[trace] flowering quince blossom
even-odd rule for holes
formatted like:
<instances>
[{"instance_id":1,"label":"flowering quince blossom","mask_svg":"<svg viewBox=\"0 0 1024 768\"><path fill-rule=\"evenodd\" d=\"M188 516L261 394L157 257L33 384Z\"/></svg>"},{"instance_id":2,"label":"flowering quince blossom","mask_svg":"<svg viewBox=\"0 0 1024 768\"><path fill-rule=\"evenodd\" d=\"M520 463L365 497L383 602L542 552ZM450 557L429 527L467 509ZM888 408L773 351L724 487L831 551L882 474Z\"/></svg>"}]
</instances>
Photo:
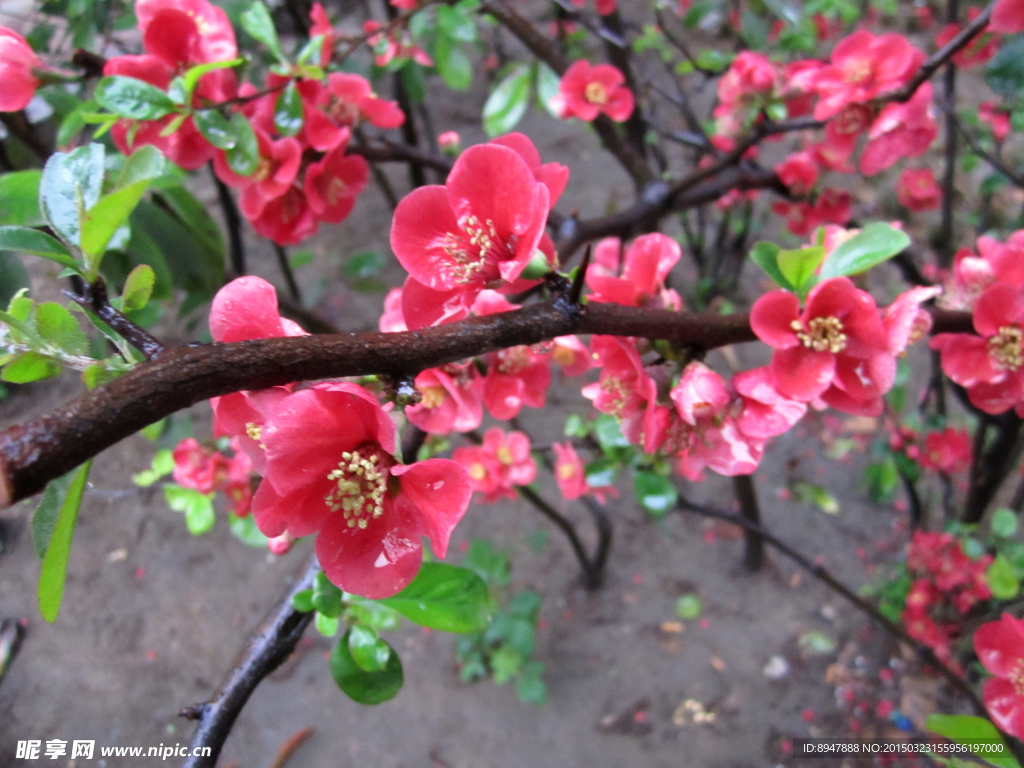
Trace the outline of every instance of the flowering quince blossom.
<instances>
[{"instance_id":1,"label":"flowering quince blossom","mask_svg":"<svg viewBox=\"0 0 1024 768\"><path fill-rule=\"evenodd\" d=\"M230 502L232 512L238 516L243 516L249 513L252 494L250 484L252 463L244 453L237 452L231 459L218 451L212 451L202 446L193 438L186 438L178 443L173 452L174 467L173 478L178 485L196 490L203 494L209 494L219 490L224 492ZM238 452L239 448L236 441L232 441L232 447Z\"/></svg>"},{"instance_id":2,"label":"flowering quince blossom","mask_svg":"<svg viewBox=\"0 0 1024 768\"><path fill-rule=\"evenodd\" d=\"M608 15L615 12L617 8L617 0L595 0L595 8L599 15ZM578 8L583 8L586 4L586 0L571 0L573 5Z\"/></svg>"},{"instance_id":3,"label":"flowering quince blossom","mask_svg":"<svg viewBox=\"0 0 1024 768\"><path fill-rule=\"evenodd\" d=\"M331 23L325 9L321 3L315 2L310 11L311 24L309 33L311 38L322 36L323 40L317 64L321 66L327 66L333 54L334 45L336 36Z\"/></svg>"},{"instance_id":4,"label":"flowering quince blossom","mask_svg":"<svg viewBox=\"0 0 1024 768\"><path fill-rule=\"evenodd\" d=\"M1000 621L988 622L979 627L973 638L974 648L980 662L994 677L986 681L982 696L988 714L1000 729L1018 738L1024 738L1024 620L1015 618L1008 613L1004 613Z\"/></svg>"},{"instance_id":5,"label":"flowering quince blossom","mask_svg":"<svg viewBox=\"0 0 1024 768\"><path fill-rule=\"evenodd\" d=\"M601 369L599 380L582 388L582 395L592 401L595 408L601 412L610 414L619 419L622 433L631 443L643 445L646 453L654 453L663 437L665 416L659 414L656 403L657 385L646 372L633 339L596 335L591 337L591 349L594 360Z\"/></svg>"},{"instance_id":6,"label":"flowering quince blossom","mask_svg":"<svg viewBox=\"0 0 1024 768\"><path fill-rule=\"evenodd\" d=\"M800 197L809 193L816 183L818 176L818 166L809 150L805 150L790 155L781 163L775 166L775 170L782 182L789 188L793 195Z\"/></svg>"},{"instance_id":7,"label":"flowering quince blossom","mask_svg":"<svg viewBox=\"0 0 1024 768\"><path fill-rule=\"evenodd\" d=\"M1011 131L1010 114L1004 110L999 109L993 100L980 103L978 115L980 120L988 125L992 132L994 139L998 142L1004 141Z\"/></svg>"},{"instance_id":8,"label":"flowering quince blossom","mask_svg":"<svg viewBox=\"0 0 1024 768\"><path fill-rule=\"evenodd\" d=\"M831 54L831 66L825 66L815 71L812 77L814 87L820 97L812 114L816 120L825 120L835 115L850 104L863 104L903 86L917 70L925 58L924 53L913 47L906 38L898 34L888 34L878 37L865 30L859 30L838 43Z\"/></svg>"},{"instance_id":9,"label":"flowering quince blossom","mask_svg":"<svg viewBox=\"0 0 1024 768\"><path fill-rule=\"evenodd\" d=\"M606 494L618 498L618 491L613 485L593 487L589 485L583 464L571 442L553 444L552 449L555 455L554 468L555 479L564 498L568 500L575 500L586 494L592 494L603 504Z\"/></svg>"},{"instance_id":10,"label":"flowering quince blossom","mask_svg":"<svg viewBox=\"0 0 1024 768\"><path fill-rule=\"evenodd\" d=\"M13 30L4 26L0 26L0 80L3 84L0 94L0 112L11 112L20 110L26 107L33 97L40 82L32 71L45 66L23 37Z\"/></svg>"},{"instance_id":11,"label":"flowering quince blossom","mask_svg":"<svg viewBox=\"0 0 1024 768\"><path fill-rule=\"evenodd\" d=\"M994 283L982 293L974 309L973 322L977 335L965 334L937 334L930 342L930 348L940 350L942 370L951 379L967 389L969 398L972 404L989 414L999 414L1015 406L1019 414L1024 413L1024 356L1022 323L1024 323L1024 298L1019 287L1006 283Z\"/></svg>"},{"instance_id":12,"label":"flowering quince blossom","mask_svg":"<svg viewBox=\"0 0 1024 768\"><path fill-rule=\"evenodd\" d=\"M465 318L481 289L498 288L516 279L532 258L540 243L550 205L549 186L536 180L533 171L517 151L494 143L469 147L457 159L445 185L430 185L417 188L399 202L394 215L390 238L394 254L410 275L402 291L403 313L408 326L414 329Z\"/></svg>"},{"instance_id":13,"label":"flowering quince blossom","mask_svg":"<svg viewBox=\"0 0 1024 768\"><path fill-rule=\"evenodd\" d=\"M428 538L437 557L445 556L450 534L467 509L472 492L465 469L450 459L432 459L403 466L394 459L396 426L371 394L357 384L327 383L289 394L269 416L261 432L266 454L265 476L253 499L253 512L258 528L270 538L287 532L296 537L317 533L316 554L327 577L343 590L375 599L393 595L406 586L417 573L422 559L421 535Z\"/></svg>"},{"instance_id":14,"label":"flowering quince blossom","mask_svg":"<svg viewBox=\"0 0 1024 768\"><path fill-rule=\"evenodd\" d=\"M1024 0L998 0L993 10L989 26L993 31L1004 34L1014 34L1024 31Z\"/></svg>"},{"instance_id":15,"label":"flowering quince blossom","mask_svg":"<svg viewBox=\"0 0 1024 768\"><path fill-rule=\"evenodd\" d=\"M968 45L952 57L953 63L962 68L968 68L985 63L993 57L998 50L998 42L996 37L992 34L984 32L975 37ZM935 47L941 48L951 41L961 30L960 25L951 22L943 28L935 37ZM981 10L977 7L970 7L967 13L967 22L973 22L978 16Z\"/></svg>"},{"instance_id":16,"label":"flowering quince blossom","mask_svg":"<svg viewBox=\"0 0 1024 768\"><path fill-rule=\"evenodd\" d=\"M719 103L712 114L716 120L716 137L738 136L777 94L782 82L779 72L773 63L762 54L745 50L737 55L726 72L719 80L717 90Z\"/></svg>"},{"instance_id":17,"label":"flowering quince blossom","mask_svg":"<svg viewBox=\"0 0 1024 768\"><path fill-rule=\"evenodd\" d=\"M195 65L235 59L238 54L234 31L225 12L205 0L139 0L134 7L146 53L139 56L122 56L109 59L104 67L104 74L134 77L166 91L172 79ZM215 156L216 149L202 138L190 115L169 136L160 135L176 116L168 115L160 120L139 122L119 119L110 133L119 150L127 154L139 146L149 144L156 146L174 162L188 170L196 170ZM237 90L236 75L231 69L219 69L207 73L200 78L194 94L197 106L204 100L219 102L235 97Z\"/></svg>"},{"instance_id":18,"label":"flowering quince blossom","mask_svg":"<svg viewBox=\"0 0 1024 768\"><path fill-rule=\"evenodd\" d=\"M434 65L433 59L424 51L411 43L407 32L403 32L402 40L397 40L395 30L390 30L382 34L371 34L384 27L380 22L373 20L366 20L363 25L364 32L371 35L368 39L368 44L376 51L375 64L379 67L384 67L394 60L410 58L417 63L423 66L430 67Z\"/></svg>"},{"instance_id":19,"label":"flowering quince blossom","mask_svg":"<svg viewBox=\"0 0 1024 768\"><path fill-rule=\"evenodd\" d=\"M625 121L634 111L634 95L625 85L625 77L620 70L609 64L590 65L586 60L579 60L572 64L562 76L558 93L550 100L549 107L564 120L573 116L590 123L601 113L618 122Z\"/></svg>"},{"instance_id":20,"label":"flowering quince blossom","mask_svg":"<svg viewBox=\"0 0 1024 768\"><path fill-rule=\"evenodd\" d=\"M881 405L880 396L891 386L895 372L895 360L889 352L888 339L878 310L871 295L856 288L847 277L825 280L812 289L801 313L798 299L794 294L781 290L772 291L759 298L751 309L751 326L757 336L775 349L770 368L775 387L783 395L804 402L822 398L832 406L848 412L859 403L871 411Z\"/></svg>"},{"instance_id":21,"label":"flowering quince blossom","mask_svg":"<svg viewBox=\"0 0 1024 768\"><path fill-rule=\"evenodd\" d=\"M734 374L732 385L740 397L742 409L735 419L736 429L754 441L765 441L769 438L785 433L805 415L807 406L805 402L787 397L778 392L773 383L770 369L766 366Z\"/></svg>"},{"instance_id":22,"label":"flowering quince blossom","mask_svg":"<svg viewBox=\"0 0 1024 768\"><path fill-rule=\"evenodd\" d=\"M931 169L927 168L917 169L905 168L901 173L896 188L899 203L910 210L917 212L935 209L940 203L942 194Z\"/></svg>"},{"instance_id":23,"label":"flowering quince blossom","mask_svg":"<svg viewBox=\"0 0 1024 768\"><path fill-rule=\"evenodd\" d=\"M262 278L247 276L236 279L218 291L212 303L209 320L211 335L215 342L233 342L255 339L305 335L304 331L292 321L279 316L276 289ZM262 390L237 392L211 399L214 416L214 433L238 439L237 447L249 457L256 471L262 474L264 469L264 456L261 434L266 418L291 391L291 384Z\"/></svg>"},{"instance_id":24,"label":"flowering quince blossom","mask_svg":"<svg viewBox=\"0 0 1024 768\"><path fill-rule=\"evenodd\" d=\"M918 88L913 97L905 103L894 103L886 105L868 131L868 140L861 155L860 166L863 173L870 176L888 168L904 157L916 157L925 153L938 134L934 114L932 83L927 82Z\"/></svg>"},{"instance_id":25,"label":"flowering quince blossom","mask_svg":"<svg viewBox=\"0 0 1024 768\"><path fill-rule=\"evenodd\" d=\"M807 236L820 226L827 224L845 225L850 219L852 208L852 198L847 191L830 188L826 188L818 194L813 204L803 201L793 203L786 201L777 201L771 206L774 213L787 218L787 229L798 236Z\"/></svg>"},{"instance_id":26,"label":"flowering quince blossom","mask_svg":"<svg viewBox=\"0 0 1024 768\"><path fill-rule=\"evenodd\" d=\"M421 397L420 402L405 409L405 413L410 422L429 434L447 434L453 431L466 432L476 429L481 423L483 411L480 393L482 380L473 363L450 365L426 370L417 375L414 384Z\"/></svg>"},{"instance_id":27,"label":"flowering quince blossom","mask_svg":"<svg viewBox=\"0 0 1024 768\"><path fill-rule=\"evenodd\" d=\"M524 433L516 431L505 433L500 427L493 427L484 434L482 444L478 446L461 446L453 451L452 458L465 468L473 491L482 493L486 502L491 503L503 498L516 499L516 493L511 486L527 486L536 478L536 463L530 452L530 440Z\"/></svg>"},{"instance_id":28,"label":"flowering quince blossom","mask_svg":"<svg viewBox=\"0 0 1024 768\"><path fill-rule=\"evenodd\" d=\"M638 237L627 249L624 257L621 277L617 276L622 243L618 238L607 238L598 243L594 250L594 269L588 270L586 283L593 293L588 297L592 301L614 303L630 306L645 306L660 307L678 310L682 309L682 301L677 292L664 287L665 278L681 257L681 251L677 241L658 232Z\"/></svg>"},{"instance_id":29,"label":"flowering quince blossom","mask_svg":"<svg viewBox=\"0 0 1024 768\"><path fill-rule=\"evenodd\" d=\"M977 239L977 253L967 248L962 248L955 254L953 269L947 280L941 303L945 308L972 310L985 289L996 281L1024 288L1024 230L1019 230L1010 235L1004 244L986 235Z\"/></svg>"},{"instance_id":30,"label":"flowering quince blossom","mask_svg":"<svg viewBox=\"0 0 1024 768\"><path fill-rule=\"evenodd\" d=\"M971 440L967 430L949 427L941 431L931 432L925 437L924 451L920 451L917 459L921 466L927 469L948 474L954 474L965 471L969 468L972 460Z\"/></svg>"},{"instance_id":31,"label":"flowering quince blossom","mask_svg":"<svg viewBox=\"0 0 1024 768\"><path fill-rule=\"evenodd\" d=\"M551 355L552 362L558 365L565 376L579 376L589 371L592 366L590 350L575 335L557 337L552 340Z\"/></svg>"}]
</instances>

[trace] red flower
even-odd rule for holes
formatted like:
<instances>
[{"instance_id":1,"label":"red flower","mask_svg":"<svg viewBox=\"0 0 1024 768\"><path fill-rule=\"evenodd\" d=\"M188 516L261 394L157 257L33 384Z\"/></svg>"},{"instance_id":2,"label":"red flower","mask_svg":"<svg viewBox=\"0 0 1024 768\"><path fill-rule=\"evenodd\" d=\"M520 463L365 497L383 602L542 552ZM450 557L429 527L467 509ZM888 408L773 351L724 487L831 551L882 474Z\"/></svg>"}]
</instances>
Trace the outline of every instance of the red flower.
<instances>
[{"instance_id":1,"label":"red flower","mask_svg":"<svg viewBox=\"0 0 1024 768\"><path fill-rule=\"evenodd\" d=\"M1011 130L1010 116L1008 112L997 108L995 102L991 101L986 101L979 104L979 118L990 127L996 141L1001 142L1008 136Z\"/></svg>"},{"instance_id":2,"label":"red flower","mask_svg":"<svg viewBox=\"0 0 1024 768\"><path fill-rule=\"evenodd\" d=\"M814 186L818 177L818 169L817 164L814 160L810 151L806 150L798 153L794 153L788 156L785 161L776 166L775 170L779 177L795 196L801 197L807 194Z\"/></svg>"},{"instance_id":3,"label":"red flower","mask_svg":"<svg viewBox=\"0 0 1024 768\"><path fill-rule=\"evenodd\" d=\"M34 69L42 67L43 63L20 34L4 26L0 26L0 80L3 84L0 94L0 112L11 112L23 109L32 99L39 82L33 73Z\"/></svg>"},{"instance_id":4,"label":"red flower","mask_svg":"<svg viewBox=\"0 0 1024 768\"><path fill-rule=\"evenodd\" d=\"M396 59L412 58L415 62L427 67L433 66L434 62L426 52L411 43L408 33L404 33L401 41L397 40L395 31L391 29L383 36L379 34L371 35L367 40L368 44L373 48L376 54L374 63L379 67L384 67L392 61ZM381 23L374 20L366 20L363 25L364 32L372 33L382 28Z\"/></svg>"},{"instance_id":5,"label":"red flower","mask_svg":"<svg viewBox=\"0 0 1024 768\"><path fill-rule=\"evenodd\" d=\"M773 383L769 367L762 367L738 373L732 379L733 386L742 399L742 411L735 420L737 428L746 436L755 440L762 440L785 433L804 416L807 409L806 403L785 396L778 392Z\"/></svg>"},{"instance_id":6,"label":"red flower","mask_svg":"<svg viewBox=\"0 0 1024 768\"><path fill-rule=\"evenodd\" d=\"M912 211L923 211L937 208L940 202L942 194L937 184L932 170L928 168L915 169L905 168L902 172L897 183L897 198L900 204Z\"/></svg>"},{"instance_id":7,"label":"red flower","mask_svg":"<svg viewBox=\"0 0 1024 768\"><path fill-rule=\"evenodd\" d=\"M319 65L326 67L332 57L335 39L334 30L325 10L321 3L315 1L310 12L310 16L312 23L309 33L311 37L323 36L324 40L321 47Z\"/></svg>"},{"instance_id":8,"label":"red flower","mask_svg":"<svg viewBox=\"0 0 1024 768\"><path fill-rule=\"evenodd\" d=\"M717 90L719 103L712 114L716 119L716 134L728 137L740 134L776 94L781 84L780 74L773 63L763 54L748 51L744 51L736 56L726 73L719 80Z\"/></svg>"},{"instance_id":9,"label":"red flower","mask_svg":"<svg viewBox=\"0 0 1024 768\"><path fill-rule=\"evenodd\" d=\"M137 0L134 9L146 50L170 64L182 65L232 60L237 57L237 47L234 32L227 14L220 8L205 0Z\"/></svg>"},{"instance_id":10,"label":"red flower","mask_svg":"<svg viewBox=\"0 0 1024 768\"><path fill-rule=\"evenodd\" d=\"M425 370L416 376L415 387L422 397L420 402L405 409L405 413L410 422L429 434L447 434L452 431L467 432L476 429L481 423L483 411L480 395L480 377L473 363L462 365L453 365Z\"/></svg>"},{"instance_id":11,"label":"red flower","mask_svg":"<svg viewBox=\"0 0 1024 768\"><path fill-rule=\"evenodd\" d=\"M560 367L565 376L580 376L591 369L591 355L589 349L574 335L567 336L557 337L552 340L552 361Z\"/></svg>"},{"instance_id":12,"label":"red flower","mask_svg":"<svg viewBox=\"0 0 1024 768\"><path fill-rule=\"evenodd\" d=\"M622 247L619 238L606 238L595 247L596 269L587 271L586 284L594 293L589 297L592 301L616 303L631 306L654 306L681 309L681 300L677 293L664 287L664 282L668 274L681 257L680 247L675 240L658 232L639 237L630 245L623 259L622 277L617 277L619 257Z\"/></svg>"},{"instance_id":13,"label":"red flower","mask_svg":"<svg viewBox=\"0 0 1024 768\"><path fill-rule=\"evenodd\" d=\"M592 66L585 60L579 60L570 66L562 76L559 92L552 100L550 107L563 118L577 117L585 121L593 121L601 112L617 122L623 122L633 113L634 99L632 92L624 86L625 78L621 71L611 65L603 64Z\"/></svg>"},{"instance_id":14,"label":"red flower","mask_svg":"<svg viewBox=\"0 0 1024 768\"><path fill-rule=\"evenodd\" d=\"M924 54L913 47L906 38L898 34L889 34L877 37L865 30L859 30L838 43L831 55L831 66L821 67L813 76L814 86L820 97L814 111L814 119L824 120L838 113L847 105L868 102L905 84L925 59Z\"/></svg>"},{"instance_id":15,"label":"red flower","mask_svg":"<svg viewBox=\"0 0 1024 768\"><path fill-rule=\"evenodd\" d=\"M998 42L995 35L985 32L978 35L964 48L952 57L952 61L959 67L968 68L985 63L995 55L998 49ZM951 41L960 31L960 25L953 23L949 23L936 35L935 46L941 48ZM980 8L972 7L968 9L967 18L968 22L974 21L980 13Z\"/></svg>"},{"instance_id":16,"label":"red flower","mask_svg":"<svg viewBox=\"0 0 1024 768\"><path fill-rule=\"evenodd\" d=\"M272 538L287 532L296 537L317 533L316 554L328 579L346 591L372 598L383 598L397 593L413 579L423 558L420 536L427 536L437 557L444 557L452 531L467 509L472 491L465 470L452 460L433 459L404 466L395 460L395 425L369 392L355 384L331 382L290 394L269 417L261 435L266 447L266 473L253 499L253 513L260 531Z\"/></svg>"},{"instance_id":17,"label":"red flower","mask_svg":"<svg viewBox=\"0 0 1024 768\"><path fill-rule=\"evenodd\" d=\"M307 201L313 213L320 221L330 223L339 223L347 217L353 208L356 198L367 186L369 179L369 165L363 157L356 155L345 155L345 145L340 145L332 150L319 161L308 166L305 173L304 188Z\"/></svg>"},{"instance_id":18,"label":"red flower","mask_svg":"<svg viewBox=\"0 0 1024 768\"><path fill-rule=\"evenodd\" d=\"M948 474L953 474L964 471L970 466L972 458L971 438L965 429L947 428L939 432L930 432L925 439L925 447L918 460L921 465L927 469Z\"/></svg>"},{"instance_id":19,"label":"red flower","mask_svg":"<svg viewBox=\"0 0 1024 768\"><path fill-rule=\"evenodd\" d=\"M173 450L174 467L173 472L174 481L184 487L194 489L205 495L214 491L218 483L218 473L222 471L222 464L225 463L222 454L203 447L192 437L182 439Z\"/></svg>"},{"instance_id":20,"label":"red flower","mask_svg":"<svg viewBox=\"0 0 1024 768\"><path fill-rule=\"evenodd\" d=\"M533 171L517 152L501 145L485 144L468 148L456 161L445 186L433 185L420 187L401 200L395 211L391 232L391 246L398 259L411 275L403 291L403 314L411 329L465 317L479 292L485 288L497 288L518 277L538 248L550 206L548 186L535 180Z\"/></svg>"},{"instance_id":21,"label":"red flower","mask_svg":"<svg viewBox=\"0 0 1024 768\"><path fill-rule=\"evenodd\" d=\"M453 451L453 459L466 469L473 490L483 493L486 502L494 502L502 498L515 498L516 494L512 487L529 485L536 477L536 464L530 452L530 440L524 433L515 431L506 434L501 428L495 427L486 431L481 446L461 446Z\"/></svg>"},{"instance_id":22,"label":"red flower","mask_svg":"<svg viewBox=\"0 0 1024 768\"><path fill-rule=\"evenodd\" d=\"M941 350L941 364L943 372L955 382L968 389L969 400L977 407L989 414L1001 413L1018 404L1024 397L1024 352L1022 348L1024 315L1024 300L1019 287L1005 283L995 283L985 290L974 309L973 322L977 336L969 334L938 334L931 339L930 348Z\"/></svg>"},{"instance_id":23,"label":"red flower","mask_svg":"<svg viewBox=\"0 0 1024 768\"><path fill-rule=\"evenodd\" d=\"M995 676L986 682L983 691L983 699L987 710L994 723L1002 730L1018 738L1024 738L1024 621L1004 612L1001 621L987 623L978 628L974 637L974 648L982 665Z\"/></svg>"},{"instance_id":24,"label":"red flower","mask_svg":"<svg viewBox=\"0 0 1024 768\"><path fill-rule=\"evenodd\" d=\"M870 176L888 168L904 157L917 157L925 152L938 134L934 114L932 84L925 82L908 102L887 104L869 130L867 143L861 155L860 167L863 173Z\"/></svg>"},{"instance_id":25,"label":"red flower","mask_svg":"<svg viewBox=\"0 0 1024 768\"><path fill-rule=\"evenodd\" d=\"M999 0L994 7L989 27L994 31L1004 34L1014 34L1024 31L1024 0Z\"/></svg>"},{"instance_id":26,"label":"red flower","mask_svg":"<svg viewBox=\"0 0 1024 768\"><path fill-rule=\"evenodd\" d=\"M568 182L570 174L569 168L556 162L543 163L539 152L531 139L523 133L514 132L492 139L489 143L507 147L519 154L533 173L536 181L543 183L549 190L549 204L552 208L556 205ZM457 140L459 134L455 134Z\"/></svg>"},{"instance_id":27,"label":"red flower","mask_svg":"<svg viewBox=\"0 0 1024 768\"><path fill-rule=\"evenodd\" d=\"M574 500L592 490L588 483L583 465L572 444L568 442L564 444L555 443L551 446L555 454L554 475L563 497L569 500Z\"/></svg>"},{"instance_id":28,"label":"red flower","mask_svg":"<svg viewBox=\"0 0 1024 768\"><path fill-rule=\"evenodd\" d=\"M874 299L864 291L857 289L848 277L825 280L810 291L804 310L800 312L799 301L795 295L783 290L772 291L760 297L751 308L751 326L760 339L775 349L770 368L776 389L782 394L797 400L808 401L821 396L836 380L850 387L859 363L888 353L888 342Z\"/></svg>"}]
</instances>

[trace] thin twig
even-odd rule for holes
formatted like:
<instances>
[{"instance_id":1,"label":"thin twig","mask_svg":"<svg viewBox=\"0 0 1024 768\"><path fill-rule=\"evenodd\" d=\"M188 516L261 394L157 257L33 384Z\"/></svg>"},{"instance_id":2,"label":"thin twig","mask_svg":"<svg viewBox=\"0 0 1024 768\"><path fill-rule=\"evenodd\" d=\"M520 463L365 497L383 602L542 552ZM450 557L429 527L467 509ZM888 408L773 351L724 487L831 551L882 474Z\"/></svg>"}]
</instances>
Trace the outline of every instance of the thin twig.
<instances>
[{"instance_id":1,"label":"thin twig","mask_svg":"<svg viewBox=\"0 0 1024 768\"><path fill-rule=\"evenodd\" d=\"M903 628L889 620L874 606L837 579L822 566L814 563L785 542L758 525L740 516L691 502L681 497L678 505L680 509L696 513L706 517L722 520L756 533L762 537L763 541L776 549L810 574L844 597L859 610L864 613L889 634L912 647L922 662L935 668L949 683L966 697L979 715L985 716L986 711L983 703L969 684L935 655L931 648L911 637Z\"/></svg>"},{"instance_id":2,"label":"thin twig","mask_svg":"<svg viewBox=\"0 0 1024 768\"><path fill-rule=\"evenodd\" d=\"M236 276L243 276L247 274L246 260L241 217L228 186L217 176L211 163L210 170L217 189L219 203L224 217L228 232L230 255L232 270Z\"/></svg>"},{"instance_id":3,"label":"thin twig","mask_svg":"<svg viewBox=\"0 0 1024 768\"><path fill-rule=\"evenodd\" d=\"M287 285L290 298L296 303L302 305L302 300L301 293L292 269L287 252L282 245L275 243L274 248L279 267L285 279Z\"/></svg>"},{"instance_id":4,"label":"thin twig","mask_svg":"<svg viewBox=\"0 0 1024 768\"><path fill-rule=\"evenodd\" d=\"M314 555L306 564L300 577L270 614L260 629L251 639L237 667L230 672L223 685L210 701L184 708L179 714L190 719L199 719L199 724L193 737L190 753L196 755L210 748L211 754L207 757L189 757L182 768L211 768L215 766L222 747L239 713L259 683L276 669L290 656L313 617L313 612L302 613L292 608L292 599L297 593L312 587L320 567Z\"/></svg>"},{"instance_id":5,"label":"thin twig","mask_svg":"<svg viewBox=\"0 0 1024 768\"><path fill-rule=\"evenodd\" d=\"M110 304L105 283L102 278L97 278L91 285L76 277L71 281L75 292L64 292L74 301L94 314L119 334L141 353L148 360L153 361L166 349L163 343Z\"/></svg>"}]
</instances>

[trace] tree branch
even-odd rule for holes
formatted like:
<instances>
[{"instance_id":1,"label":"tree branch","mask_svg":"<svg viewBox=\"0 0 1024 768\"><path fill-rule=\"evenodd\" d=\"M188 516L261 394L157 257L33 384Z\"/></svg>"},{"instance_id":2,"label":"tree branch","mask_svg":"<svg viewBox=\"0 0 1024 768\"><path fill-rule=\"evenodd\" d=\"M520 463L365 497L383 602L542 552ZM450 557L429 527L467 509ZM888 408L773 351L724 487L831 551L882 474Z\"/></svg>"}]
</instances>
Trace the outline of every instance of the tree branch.
<instances>
[{"instance_id":1,"label":"tree branch","mask_svg":"<svg viewBox=\"0 0 1024 768\"><path fill-rule=\"evenodd\" d=\"M189 757L182 768L214 768L224 743L238 715L259 683L279 667L291 654L314 616L313 612L301 613L292 608L292 598L299 592L313 587L315 577L321 568L314 555L307 563L300 578L292 586L285 597L272 611L258 632L252 638L238 665L229 675L215 696L208 702L186 707L179 711L179 716L200 721L193 737L190 754L202 754L204 748L210 748L211 754L206 757Z\"/></svg>"},{"instance_id":2,"label":"tree branch","mask_svg":"<svg viewBox=\"0 0 1024 768\"><path fill-rule=\"evenodd\" d=\"M76 292L66 292L75 302L93 313L142 353L147 360L152 360L165 350L164 344L112 306L109 302L106 286L102 278L98 278L90 285L76 277L72 283Z\"/></svg>"},{"instance_id":3,"label":"tree branch","mask_svg":"<svg viewBox=\"0 0 1024 768\"><path fill-rule=\"evenodd\" d=\"M114 381L97 388L43 416L0 432L0 509L43 490L46 484L129 435L168 415L198 402L237 391L259 389L299 381L366 375L414 376L418 371L513 346L530 345L568 334L597 334L661 339L705 350L756 339L746 315L697 314L596 303L576 308L561 298L517 310L426 329L399 333L342 334L253 340L227 344L190 345L168 348L153 360L141 364ZM973 332L970 313L933 310L933 332Z\"/></svg>"}]
</instances>

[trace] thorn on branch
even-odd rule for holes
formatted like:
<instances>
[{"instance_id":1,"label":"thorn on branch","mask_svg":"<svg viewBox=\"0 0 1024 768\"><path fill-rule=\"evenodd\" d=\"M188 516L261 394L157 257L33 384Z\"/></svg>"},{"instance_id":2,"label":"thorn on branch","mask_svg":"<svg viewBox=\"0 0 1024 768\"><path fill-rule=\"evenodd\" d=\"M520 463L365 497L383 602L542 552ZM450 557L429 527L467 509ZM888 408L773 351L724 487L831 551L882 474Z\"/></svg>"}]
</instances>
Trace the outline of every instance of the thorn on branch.
<instances>
[{"instance_id":1,"label":"thorn on branch","mask_svg":"<svg viewBox=\"0 0 1024 768\"><path fill-rule=\"evenodd\" d=\"M110 304L105 283L101 277L89 285L76 276L73 280L74 292L64 291L74 301L95 315L123 337L142 354L146 360L153 360L165 349L165 345Z\"/></svg>"},{"instance_id":2,"label":"thorn on branch","mask_svg":"<svg viewBox=\"0 0 1024 768\"><path fill-rule=\"evenodd\" d=\"M198 703L186 706L178 710L177 715L188 720L201 720L210 705L204 702L203 702Z\"/></svg>"}]
</instances>

